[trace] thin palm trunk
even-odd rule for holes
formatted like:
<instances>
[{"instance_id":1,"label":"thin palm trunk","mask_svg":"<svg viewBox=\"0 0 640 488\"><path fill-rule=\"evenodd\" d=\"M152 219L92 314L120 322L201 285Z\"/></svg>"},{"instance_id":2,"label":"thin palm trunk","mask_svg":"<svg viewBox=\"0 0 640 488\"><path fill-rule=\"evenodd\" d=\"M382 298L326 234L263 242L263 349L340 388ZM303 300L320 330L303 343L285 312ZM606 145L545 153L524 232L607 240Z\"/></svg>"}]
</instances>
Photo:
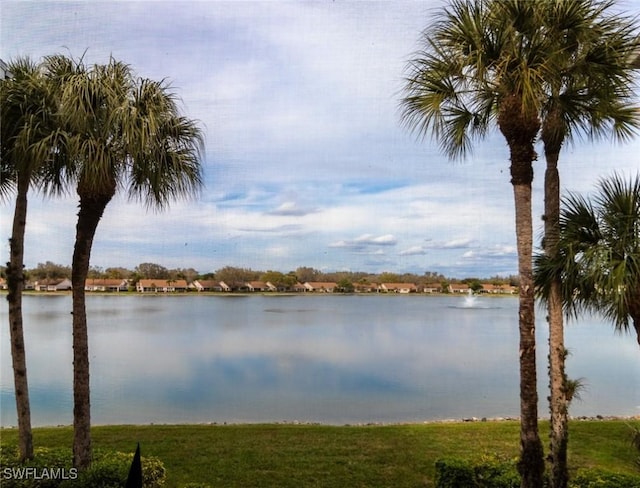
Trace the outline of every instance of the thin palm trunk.
<instances>
[{"instance_id":1,"label":"thin palm trunk","mask_svg":"<svg viewBox=\"0 0 640 488\"><path fill-rule=\"evenodd\" d=\"M549 365L550 395L549 399L550 407L550 445L549 460L551 464L551 476L550 480L552 488L566 488L568 483L568 471L567 450L569 437L568 416L567 379L565 372L566 349L564 345L564 336L563 317L560 279L556 277L550 285L547 302L549 331Z\"/></svg>"},{"instance_id":2,"label":"thin palm trunk","mask_svg":"<svg viewBox=\"0 0 640 488\"><path fill-rule=\"evenodd\" d=\"M564 342L564 332L563 311L561 289L562 283L559 275L552 278L547 299L547 318L549 329L549 377L550 395L549 399L550 415L550 447L549 460L551 464L551 475L550 480L552 488L566 488L568 483L567 449L569 433L568 428L568 404L566 387L567 381L565 370L566 349ZM557 165L561 143L543 130L543 139L545 143L545 156L547 164L544 183L545 219L544 250L548 259L555 259L558 251L560 208L560 179Z\"/></svg>"},{"instance_id":3,"label":"thin palm trunk","mask_svg":"<svg viewBox=\"0 0 640 488\"><path fill-rule=\"evenodd\" d=\"M89 270L91 249L96 230L105 208L115 192L115 184L113 193L105 195L85 195L80 192L80 206L76 230L76 237L72 265L73 326L73 368L74 414L73 463L76 468L85 469L90 466L92 457L91 436L89 354L87 321L85 299L85 283Z\"/></svg>"},{"instance_id":4,"label":"thin palm trunk","mask_svg":"<svg viewBox=\"0 0 640 488\"><path fill-rule=\"evenodd\" d=\"M14 377L15 395L19 435L19 453L21 461L33 458L33 446L29 395L23 325L22 304L22 294L24 286L23 266L24 262L24 238L26 226L27 206L27 194L31 175L19 174L17 184L17 193L12 232L12 236L10 240L10 260L6 271L7 275L10 335L12 362Z\"/></svg>"},{"instance_id":5,"label":"thin palm trunk","mask_svg":"<svg viewBox=\"0 0 640 488\"><path fill-rule=\"evenodd\" d=\"M543 447L539 436L538 421L538 405L536 359L535 317L534 308L534 290L532 274L532 243L533 239L531 209L531 184L513 184L518 255L518 263L520 283L519 292L519 337L520 378L521 452L520 471L522 478L522 488L538 488L542 486L544 470Z\"/></svg>"}]
</instances>

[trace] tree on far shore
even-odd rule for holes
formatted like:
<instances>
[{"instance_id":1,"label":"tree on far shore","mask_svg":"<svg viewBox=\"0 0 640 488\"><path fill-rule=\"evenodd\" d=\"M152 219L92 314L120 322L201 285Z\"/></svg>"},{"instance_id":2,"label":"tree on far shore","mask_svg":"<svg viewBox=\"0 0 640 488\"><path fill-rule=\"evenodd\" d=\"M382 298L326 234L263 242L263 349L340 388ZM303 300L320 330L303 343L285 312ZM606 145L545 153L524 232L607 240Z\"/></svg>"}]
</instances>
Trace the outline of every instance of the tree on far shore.
<instances>
[{"instance_id":1,"label":"tree on far shore","mask_svg":"<svg viewBox=\"0 0 640 488\"><path fill-rule=\"evenodd\" d=\"M170 276L169 270L165 267L159 264L147 262L141 263L134 268L134 273L141 278L148 279L168 279Z\"/></svg>"},{"instance_id":2,"label":"tree on far shore","mask_svg":"<svg viewBox=\"0 0 640 488\"><path fill-rule=\"evenodd\" d=\"M260 277L260 273L248 268L242 268L231 266L226 266L215 271L215 279L218 281L223 281L234 290L241 288L248 282L258 280Z\"/></svg>"}]
</instances>

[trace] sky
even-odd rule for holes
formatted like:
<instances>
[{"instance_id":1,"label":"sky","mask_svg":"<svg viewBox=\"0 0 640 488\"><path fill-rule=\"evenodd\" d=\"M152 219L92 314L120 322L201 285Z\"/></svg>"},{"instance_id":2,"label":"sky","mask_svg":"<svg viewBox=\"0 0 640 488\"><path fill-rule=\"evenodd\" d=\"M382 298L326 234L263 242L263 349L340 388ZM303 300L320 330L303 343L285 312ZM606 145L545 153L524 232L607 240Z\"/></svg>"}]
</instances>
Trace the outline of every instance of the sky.
<instances>
[{"instance_id":1,"label":"sky","mask_svg":"<svg viewBox=\"0 0 640 488\"><path fill-rule=\"evenodd\" d=\"M455 278L517 274L513 197L509 174L509 155L503 138L495 130L462 161L450 161L430 138L420 140L401 125L399 105L407 63L418 48L421 33L443 0L407 1L172 1L51 2L0 0L0 56L5 62L24 55L36 60L58 53L81 57L88 63L106 63L111 56L130 65L138 76L169 82L187 117L197 120L206 137L203 192L160 212L151 211L119 194L108 206L93 243L92 266L133 268L142 262L154 262L169 268L194 268L203 274L227 266L287 272L304 265L323 271L440 273ZM47 200L35 192L30 194L25 253L27 269L48 261L71 264L78 201L74 194ZM616 172L634 176L640 166L640 137L628 143L579 140L564 149L560 160L562 192L592 192L598 179ZM544 157L534 163L533 212L535 241L539 245L542 229ZM1 253L7 256L14 202L0 201ZM640 15L640 0L625 0L618 7L633 15Z\"/></svg>"}]
</instances>

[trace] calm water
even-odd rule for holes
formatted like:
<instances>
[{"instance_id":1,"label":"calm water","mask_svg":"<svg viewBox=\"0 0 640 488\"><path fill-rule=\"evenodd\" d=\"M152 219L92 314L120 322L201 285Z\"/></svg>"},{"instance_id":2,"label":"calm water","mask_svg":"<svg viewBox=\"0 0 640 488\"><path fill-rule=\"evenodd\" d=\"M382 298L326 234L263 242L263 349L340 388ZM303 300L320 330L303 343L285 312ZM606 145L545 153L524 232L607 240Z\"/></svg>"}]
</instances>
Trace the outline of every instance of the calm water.
<instances>
[{"instance_id":1,"label":"calm water","mask_svg":"<svg viewBox=\"0 0 640 488\"><path fill-rule=\"evenodd\" d=\"M329 423L398 422L470 417L518 416L517 300L512 298L480 298L469 308L463 297L385 296L271 296L224 297L188 296L88 296L92 394L92 419L95 424L122 423L241 422L304 421ZM614 335L610 326L596 317L568 325L566 344L572 353L567 364L569 377L584 378L588 388L570 410L573 415L635 415L640 413L640 355L634 337ZM24 300L28 369L34 426L72 423L71 297L67 296L26 296ZM1 309L0 388L1 425L16 424L7 320L7 305ZM546 342L544 314L538 310L540 398L546 399ZM541 416L546 416L546 406L541 400Z\"/></svg>"}]
</instances>

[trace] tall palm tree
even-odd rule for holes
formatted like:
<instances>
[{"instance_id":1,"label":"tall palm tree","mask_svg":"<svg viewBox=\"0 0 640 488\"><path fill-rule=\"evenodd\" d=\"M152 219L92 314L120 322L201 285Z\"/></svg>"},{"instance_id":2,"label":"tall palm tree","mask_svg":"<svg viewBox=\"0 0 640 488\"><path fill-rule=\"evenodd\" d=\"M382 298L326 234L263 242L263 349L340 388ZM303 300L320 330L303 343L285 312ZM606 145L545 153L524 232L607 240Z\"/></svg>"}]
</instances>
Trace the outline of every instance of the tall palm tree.
<instances>
[{"instance_id":1,"label":"tall palm tree","mask_svg":"<svg viewBox=\"0 0 640 488\"><path fill-rule=\"evenodd\" d=\"M545 173L545 225L544 252L552 259L556 253L559 230L560 200L560 180L558 168L559 153L565 142L580 134L593 138L611 134L621 140L629 138L640 121L631 101L633 84L629 60L637 45L636 28L632 20L610 12L614 2L607 0L554 0L536 3L540 17L539 23L547 35L560 49L555 72L548 74L548 99L544 108L541 134L547 166ZM560 276L555 276L549 286L546 298L549 329L549 359L551 431L550 437L551 487L566 488L568 481L567 453L568 435L568 404L562 305Z\"/></svg>"},{"instance_id":2,"label":"tall palm tree","mask_svg":"<svg viewBox=\"0 0 640 488\"><path fill-rule=\"evenodd\" d=\"M135 78L129 66L112 59L108 64L86 67L79 62L74 74L61 76L59 101L63 126L69 137L70 160L66 168L67 176L76 181L79 207L72 267L74 382L74 440L73 445L74 465L82 470L91 464L89 363L87 322L84 285L88 274L92 244L100 220L106 207L120 187L132 198L142 201L147 207L164 208L174 198L195 196L202 184L201 155L203 147L203 135L195 122L180 115L177 102L166 83ZM70 64L67 58L56 56L48 59L53 71Z\"/></svg>"},{"instance_id":3,"label":"tall palm tree","mask_svg":"<svg viewBox=\"0 0 640 488\"><path fill-rule=\"evenodd\" d=\"M485 136L490 126L496 125L505 138L510 154L520 281L519 296L521 438L521 453L520 468L523 487L532 488L542 486L544 469L543 449L538 430L538 404L535 347L535 327L532 264L533 238L531 208L532 163L536 158L534 144L539 131L545 81L556 48L548 41L536 24L534 2L482 0L475 1L453 0L449 6L442 9L435 23L425 30L421 39L424 48L409 64L402 107L404 124L421 136L431 133L450 157L464 156L474 141Z\"/></svg>"},{"instance_id":4,"label":"tall palm tree","mask_svg":"<svg viewBox=\"0 0 640 488\"><path fill-rule=\"evenodd\" d=\"M28 58L18 58L7 65L11 76L0 81L1 128L0 145L1 170L0 193L5 198L15 190L15 205L10 246L10 255L6 271L7 275L10 337L19 435L19 450L21 460L33 458L33 449L29 395L23 327L22 304L22 293L24 286L24 241L28 203L27 196L29 188L42 182L43 169L62 153L62 134L58 131L55 120L56 107L53 93L44 73L37 64ZM51 182L51 187L56 188L55 183Z\"/></svg>"},{"instance_id":5,"label":"tall palm tree","mask_svg":"<svg viewBox=\"0 0 640 488\"><path fill-rule=\"evenodd\" d=\"M628 332L633 325L640 346L640 174L627 179L617 174L599 181L596 194L589 199L577 194L571 194L564 199L561 213L558 252L554 259L540 255L536 260L536 285L545 293L551 277L560 274L562 278L562 296L565 313L574 317L585 311L600 312L613 323L617 332Z\"/></svg>"}]
</instances>

